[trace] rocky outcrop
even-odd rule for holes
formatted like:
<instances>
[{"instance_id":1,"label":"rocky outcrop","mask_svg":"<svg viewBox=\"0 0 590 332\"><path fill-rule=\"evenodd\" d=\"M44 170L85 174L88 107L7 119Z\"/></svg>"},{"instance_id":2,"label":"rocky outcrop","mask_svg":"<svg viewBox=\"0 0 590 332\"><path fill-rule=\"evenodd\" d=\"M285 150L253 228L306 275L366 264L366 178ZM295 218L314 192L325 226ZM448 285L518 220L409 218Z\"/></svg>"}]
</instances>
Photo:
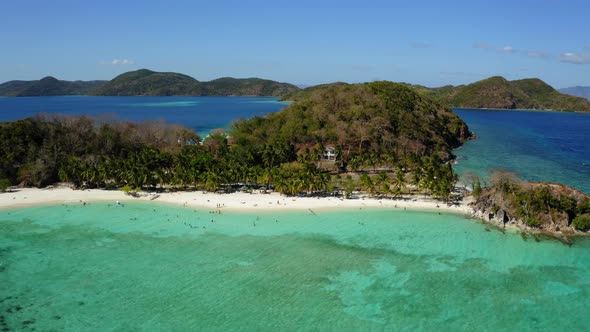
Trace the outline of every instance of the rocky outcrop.
<instances>
[{"instance_id":1,"label":"rocky outcrop","mask_svg":"<svg viewBox=\"0 0 590 332\"><path fill-rule=\"evenodd\" d=\"M576 189L559 184L547 183L536 183L519 181L508 184L504 183L483 189L481 194L477 197L471 205L473 209L473 216L502 229L509 227L517 228L526 233L547 234L563 239L570 235L583 235L588 233L577 230L571 223L576 214L586 213L589 197Z\"/></svg>"}]
</instances>

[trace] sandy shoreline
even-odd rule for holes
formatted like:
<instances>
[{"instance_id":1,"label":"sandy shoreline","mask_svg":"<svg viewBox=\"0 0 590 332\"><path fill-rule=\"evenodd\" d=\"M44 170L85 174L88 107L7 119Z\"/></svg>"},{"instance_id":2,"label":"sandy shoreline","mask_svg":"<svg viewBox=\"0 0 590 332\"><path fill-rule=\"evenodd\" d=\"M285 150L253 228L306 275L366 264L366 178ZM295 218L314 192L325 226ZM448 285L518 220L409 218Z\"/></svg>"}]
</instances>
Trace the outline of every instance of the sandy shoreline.
<instances>
[{"instance_id":1,"label":"sandy shoreline","mask_svg":"<svg viewBox=\"0 0 590 332\"><path fill-rule=\"evenodd\" d=\"M120 202L138 201L175 204L185 206L238 211L259 211L319 209L360 208L404 208L414 210L441 211L465 214L470 214L472 210L465 201L458 205L449 206L425 196L415 196L405 199L380 199L372 198L342 199L335 197L289 197L275 193L242 193L220 194L197 191L158 193L141 193L141 197L135 198L117 190L102 190L98 189L82 190L75 190L68 188L39 189L35 188L19 188L12 192L0 193L0 208L9 208L39 205L103 201Z\"/></svg>"}]
</instances>

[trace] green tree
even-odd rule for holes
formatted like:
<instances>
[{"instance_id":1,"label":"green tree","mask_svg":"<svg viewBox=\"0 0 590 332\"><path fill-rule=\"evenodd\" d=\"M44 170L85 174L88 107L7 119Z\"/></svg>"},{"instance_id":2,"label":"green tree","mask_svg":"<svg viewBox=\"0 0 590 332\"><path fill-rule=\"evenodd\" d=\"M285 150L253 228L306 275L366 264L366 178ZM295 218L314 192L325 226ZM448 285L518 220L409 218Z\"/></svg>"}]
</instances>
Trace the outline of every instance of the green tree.
<instances>
[{"instance_id":1,"label":"green tree","mask_svg":"<svg viewBox=\"0 0 590 332\"><path fill-rule=\"evenodd\" d=\"M0 180L0 192L6 192L6 191L10 186L11 184L9 180L5 178L1 179Z\"/></svg>"},{"instance_id":2,"label":"green tree","mask_svg":"<svg viewBox=\"0 0 590 332\"><path fill-rule=\"evenodd\" d=\"M472 195L476 198L479 198L482 193L482 189L480 181L476 181L474 186L473 189Z\"/></svg>"},{"instance_id":3,"label":"green tree","mask_svg":"<svg viewBox=\"0 0 590 332\"><path fill-rule=\"evenodd\" d=\"M344 197L348 199L352 198L352 194L356 187L356 184L351 175L347 175L342 182L342 187L344 191Z\"/></svg>"},{"instance_id":4,"label":"green tree","mask_svg":"<svg viewBox=\"0 0 590 332\"><path fill-rule=\"evenodd\" d=\"M589 200L586 196L584 199L577 204L576 210L576 214L585 214L590 213L590 198Z\"/></svg>"},{"instance_id":5,"label":"green tree","mask_svg":"<svg viewBox=\"0 0 590 332\"><path fill-rule=\"evenodd\" d=\"M375 185L373 181L370 176L365 173L362 173L359 178L362 189L366 191L369 195L370 197L373 196L374 192Z\"/></svg>"},{"instance_id":6,"label":"green tree","mask_svg":"<svg viewBox=\"0 0 590 332\"><path fill-rule=\"evenodd\" d=\"M572 224L576 229L584 231L590 230L590 214L581 214L576 217L572 222Z\"/></svg>"}]
</instances>

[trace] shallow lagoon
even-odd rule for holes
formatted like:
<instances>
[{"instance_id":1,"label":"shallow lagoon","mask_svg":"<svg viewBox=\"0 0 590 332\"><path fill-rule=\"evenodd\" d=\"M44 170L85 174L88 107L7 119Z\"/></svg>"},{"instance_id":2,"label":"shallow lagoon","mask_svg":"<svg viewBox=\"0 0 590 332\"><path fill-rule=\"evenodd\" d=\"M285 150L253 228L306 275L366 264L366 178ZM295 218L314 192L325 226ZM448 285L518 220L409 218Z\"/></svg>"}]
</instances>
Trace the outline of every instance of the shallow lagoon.
<instances>
[{"instance_id":1,"label":"shallow lagoon","mask_svg":"<svg viewBox=\"0 0 590 332\"><path fill-rule=\"evenodd\" d=\"M570 247L553 240L538 241L513 233L503 233L458 215L385 209L333 211L256 212L212 214L206 210L160 204L134 203L121 207L104 203L85 205L63 205L0 210L0 308L4 326L12 329L61 330L311 330L430 330L443 328L448 330L499 329L522 330L588 330L590 323L583 318L590 301L590 242L582 239Z\"/></svg>"}]
</instances>

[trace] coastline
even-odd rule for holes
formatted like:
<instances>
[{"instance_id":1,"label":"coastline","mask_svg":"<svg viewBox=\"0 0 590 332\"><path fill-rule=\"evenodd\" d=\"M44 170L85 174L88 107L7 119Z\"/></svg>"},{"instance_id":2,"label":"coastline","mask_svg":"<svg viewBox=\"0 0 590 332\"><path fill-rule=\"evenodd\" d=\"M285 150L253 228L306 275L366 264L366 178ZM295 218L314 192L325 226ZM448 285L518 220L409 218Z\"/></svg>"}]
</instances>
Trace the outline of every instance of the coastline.
<instances>
[{"instance_id":1,"label":"coastline","mask_svg":"<svg viewBox=\"0 0 590 332\"><path fill-rule=\"evenodd\" d=\"M221 209L231 211L269 211L312 210L375 208L405 209L437 212L446 212L471 215L473 211L468 205L469 201L464 201L457 205L449 205L435 200L427 196L420 196L414 195L403 198L389 199L370 198L361 196L354 199L344 199L337 197L293 197L285 196L275 192L269 193L234 193L222 194L198 191L187 191L156 193L141 192L139 197L132 197L119 190L108 190L96 189L76 190L63 187L46 189L30 188L22 188L0 194L0 209L56 204L73 203L81 204L98 201L123 202L147 202L164 203L216 210Z\"/></svg>"},{"instance_id":2,"label":"coastline","mask_svg":"<svg viewBox=\"0 0 590 332\"><path fill-rule=\"evenodd\" d=\"M467 111L471 110L494 111L503 111L526 112L537 112L560 113L573 113L586 114L590 114L589 112L579 111L562 110L548 109L524 109L518 108L514 109L504 108L485 108L465 107L449 107L453 110L463 110Z\"/></svg>"}]
</instances>

